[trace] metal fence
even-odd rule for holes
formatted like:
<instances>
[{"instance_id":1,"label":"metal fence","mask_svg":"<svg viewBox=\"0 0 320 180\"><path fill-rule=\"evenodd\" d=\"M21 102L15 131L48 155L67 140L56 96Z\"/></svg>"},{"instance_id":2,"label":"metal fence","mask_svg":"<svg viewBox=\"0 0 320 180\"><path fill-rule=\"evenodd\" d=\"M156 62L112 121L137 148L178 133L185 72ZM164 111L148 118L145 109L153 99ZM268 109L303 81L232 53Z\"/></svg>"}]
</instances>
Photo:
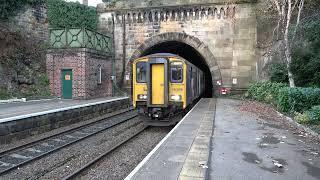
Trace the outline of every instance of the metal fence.
<instances>
[{"instance_id":1,"label":"metal fence","mask_svg":"<svg viewBox=\"0 0 320 180\"><path fill-rule=\"evenodd\" d=\"M102 34L88 29L86 28L71 28L67 29L50 29L50 47L55 49L72 48L87 48L92 49L110 54L112 54L112 41L111 37Z\"/></svg>"}]
</instances>

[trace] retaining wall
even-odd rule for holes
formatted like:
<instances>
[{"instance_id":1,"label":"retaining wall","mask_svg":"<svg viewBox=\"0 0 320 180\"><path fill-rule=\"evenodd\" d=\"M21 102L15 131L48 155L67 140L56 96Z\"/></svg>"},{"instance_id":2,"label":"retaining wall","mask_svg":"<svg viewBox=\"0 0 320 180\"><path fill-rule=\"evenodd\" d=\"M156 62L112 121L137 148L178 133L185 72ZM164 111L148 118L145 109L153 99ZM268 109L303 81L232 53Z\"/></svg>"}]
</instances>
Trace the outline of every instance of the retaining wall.
<instances>
[{"instance_id":1,"label":"retaining wall","mask_svg":"<svg viewBox=\"0 0 320 180\"><path fill-rule=\"evenodd\" d=\"M53 110L21 116L3 119L6 122L0 123L0 144L10 143L10 142L28 137L34 135L39 134L58 128L97 117L119 110L121 110L130 107L130 102L129 98L120 98L112 101L101 102L75 106Z\"/></svg>"}]
</instances>

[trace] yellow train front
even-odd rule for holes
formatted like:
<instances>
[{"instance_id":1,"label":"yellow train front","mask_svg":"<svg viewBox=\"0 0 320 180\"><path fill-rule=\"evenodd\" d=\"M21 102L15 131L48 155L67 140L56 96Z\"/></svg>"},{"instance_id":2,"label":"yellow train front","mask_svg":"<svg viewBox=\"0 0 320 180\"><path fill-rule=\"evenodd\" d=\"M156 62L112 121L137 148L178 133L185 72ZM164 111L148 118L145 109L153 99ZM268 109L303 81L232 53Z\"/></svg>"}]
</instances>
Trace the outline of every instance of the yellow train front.
<instances>
[{"instance_id":1,"label":"yellow train front","mask_svg":"<svg viewBox=\"0 0 320 180\"><path fill-rule=\"evenodd\" d=\"M204 91L204 75L201 70L181 57L173 54L163 53L158 54L153 54L133 60L132 75L132 93L133 106L138 109L139 115L144 118L145 122L149 125L156 126L167 126L175 124L176 122L173 117L178 114L184 113L201 96Z\"/></svg>"}]
</instances>

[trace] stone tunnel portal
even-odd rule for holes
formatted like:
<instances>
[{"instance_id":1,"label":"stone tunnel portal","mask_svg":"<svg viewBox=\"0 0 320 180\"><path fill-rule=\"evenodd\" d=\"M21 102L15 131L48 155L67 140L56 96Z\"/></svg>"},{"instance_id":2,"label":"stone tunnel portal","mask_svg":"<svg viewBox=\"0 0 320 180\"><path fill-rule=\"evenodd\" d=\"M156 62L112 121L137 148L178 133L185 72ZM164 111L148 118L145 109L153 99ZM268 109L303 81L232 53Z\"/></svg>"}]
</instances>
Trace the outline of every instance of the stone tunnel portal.
<instances>
[{"instance_id":1,"label":"stone tunnel portal","mask_svg":"<svg viewBox=\"0 0 320 180\"><path fill-rule=\"evenodd\" d=\"M151 47L146 49L141 55L140 57L156 53L170 53L178 55L182 57L190 62L199 68L204 72L205 76L205 90L204 97L212 97L213 93L213 91L212 76L209 68L204 58L198 51L189 45L181 42L175 41L165 41L167 42L162 42Z\"/></svg>"}]
</instances>

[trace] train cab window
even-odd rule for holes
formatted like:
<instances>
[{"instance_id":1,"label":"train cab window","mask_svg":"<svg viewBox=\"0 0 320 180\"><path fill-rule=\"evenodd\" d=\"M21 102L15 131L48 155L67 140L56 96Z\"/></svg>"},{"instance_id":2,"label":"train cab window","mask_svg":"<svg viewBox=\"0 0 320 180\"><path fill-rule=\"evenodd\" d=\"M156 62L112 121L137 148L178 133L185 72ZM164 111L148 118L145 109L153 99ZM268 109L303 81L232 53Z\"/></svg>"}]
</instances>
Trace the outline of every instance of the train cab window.
<instances>
[{"instance_id":1,"label":"train cab window","mask_svg":"<svg viewBox=\"0 0 320 180\"><path fill-rule=\"evenodd\" d=\"M181 62L173 62L170 67L171 81L173 83L181 83L183 80L183 67Z\"/></svg>"},{"instance_id":2,"label":"train cab window","mask_svg":"<svg viewBox=\"0 0 320 180\"><path fill-rule=\"evenodd\" d=\"M138 62L136 65L136 81L139 83L146 83L146 62Z\"/></svg>"}]
</instances>

